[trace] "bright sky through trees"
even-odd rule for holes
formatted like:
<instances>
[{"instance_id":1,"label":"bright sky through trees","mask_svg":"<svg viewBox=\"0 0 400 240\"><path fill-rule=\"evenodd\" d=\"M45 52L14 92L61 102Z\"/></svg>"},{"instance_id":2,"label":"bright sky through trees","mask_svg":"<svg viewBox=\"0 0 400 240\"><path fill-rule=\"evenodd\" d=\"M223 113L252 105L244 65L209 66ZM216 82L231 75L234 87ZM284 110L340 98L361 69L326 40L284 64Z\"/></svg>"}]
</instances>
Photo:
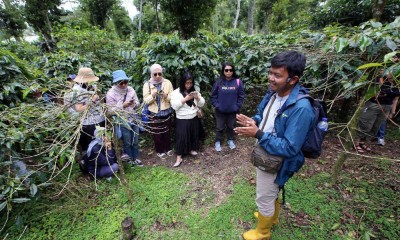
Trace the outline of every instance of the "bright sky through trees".
<instances>
[{"instance_id":1,"label":"bright sky through trees","mask_svg":"<svg viewBox=\"0 0 400 240\"><path fill-rule=\"evenodd\" d=\"M122 4L122 5L128 12L131 19L136 15L138 14L138 12L137 8L133 5L133 1L131 0L121 0ZM60 6L63 8L67 10L72 10L78 6L80 4L76 1L72 0L65 0L67 1L63 1L64 3Z\"/></svg>"}]
</instances>

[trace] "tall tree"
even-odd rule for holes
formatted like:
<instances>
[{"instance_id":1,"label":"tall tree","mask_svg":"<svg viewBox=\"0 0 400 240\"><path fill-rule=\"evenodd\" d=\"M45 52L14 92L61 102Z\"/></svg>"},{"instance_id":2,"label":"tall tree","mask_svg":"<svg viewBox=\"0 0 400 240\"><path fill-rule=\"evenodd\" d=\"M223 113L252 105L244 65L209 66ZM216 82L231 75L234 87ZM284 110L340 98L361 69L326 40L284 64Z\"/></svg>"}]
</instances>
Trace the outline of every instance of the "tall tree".
<instances>
[{"instance_id":1,"label":"tall tree","mask_svg":"<svg viewBox=\"0 0 400 240\"><path fill-rule=\"evenodd\" d=\"M250 36L251 35L253 34L254 20L254 12L255 0L249 0L248 18L248 23L247 32Z\"/></svg>"},{"instance_id":2,"label":"tall tree","mask_svg":"<svg viewBox=\"0 0 400 240\"><path fill-rule=\"evenodd\" d=\"M121 6L120 5L116 5L113 10L112 13L112 19L115 29L117 33L120 38L125 39L132 33L133 29L133 24L131 18L130 18L127 10Z\"/></svg>"},{"instance_id":3,"label":"tall tree","mask_svg":"<svg viewBox=\"0 0 400 240\"><path fill-rule=\"evenodd\" d=\"M52 33L52 27L53 23L59 20L63 12L57 7L61 5L61 0L25 0L25 17L29 24L33 27L35 31L39 32L43 38L47 47L47 49L51 51L55 46L55 41L54 37Z\"/></svg>"},{"instance_id":4,"label":"tall tree","mask_svg":"<svg viewBox=\"0 0 400 240\"><path fill-rule=\"evenodd\" d=\"M277 0L258 0L256 4L258 11L256 15L256 21L257 25L262 29L260 30L264 33L267 33L268 31L268 26L269 18L271 17L272 13L272 8L275 2L277 2Z\"/></svg>"},{"instance_id":5,"label":"tall tree","mask_svg":"<svg viewBox=\"0 0 400 240\"><path fill-rule=\"evenodd\" d=\"M12 0L3 0L4 6L0 4L0 30L4 32L7 38L11 37L11 36L15 38L16 41L20 41L23 35L23 30L26 29L25 21L22 15L22 10L20 5L16 2Z\"/></svg>"},{"instance_id":6,"label":"tall tree","mask_svg":"<svg viewBox=\"0 0 400 240\"><path fill-rule=\"evenodd\" d=\"M234 22L234 29L238 28L237 27L238 20L239 18L240 10L240 6L241 0L237 0L237 8L235 17Z\"/></svg>"},{"instance_id":7,"label":"tall tree","mask_svg":"<svg viewBox=\"0 0 400 240\"><path fill-rule=\"evenodd\" d=\"M358 1L338 0L327 0L324 5L319 4L313 9L311 25L318 27L323 27L336 22L345 25L355 26L372 19L374 19L383 23L394 21L400 14L399 0L362 0Z\"/></svg>"},{"instance_id":8,"label":"tall tree","mask_svg":"<svg viewBox=\"0 0 400 240\"><path fill-rule=\"evenodd\" d=\"M195 35L196 32L200 29L201 25L209 22L211 18L212 14L217 3L217 0L201 0L203 1L195 0L159 0L161 9L166 15L169 20L174 23L181 36L186 39Z\"/></svg>"},{"instance_id":9,"label":"tall tree","mask_svg":"<svg viewBox=\"0 0 400 240\"><path fill-rule=\"evenodd\" d=\"M156 14L156 20L157 32L160 32L160 25L159 10L159 1L157 0L153 0L153 3Z\"/></svg>"},{"instance_id":10,"label":"tall tree","mask_svg":"<svg viewBox=\"0 0 400 240\"><path fill-rule=\"evenodd\" d=\"M82 10L87 13L88 13L89 18L89 22L93 25L100 27L101 29L105 29L107 21L108 19L109 21L112 9L112 8L117 2L117 0L81 0L81 4Z\"/></svg>"},{"instance_id":11,"label":"tall tree","mask_svg":"<svg viewBox=\"0 0 400 240\"><path fill-rule=\"evenodd\" d=\"M138 31L141 31L142 22L143 10L143 0L140 0L139 3L139 13L140 11L139 18Z\"/></svg>"}]
</instances>

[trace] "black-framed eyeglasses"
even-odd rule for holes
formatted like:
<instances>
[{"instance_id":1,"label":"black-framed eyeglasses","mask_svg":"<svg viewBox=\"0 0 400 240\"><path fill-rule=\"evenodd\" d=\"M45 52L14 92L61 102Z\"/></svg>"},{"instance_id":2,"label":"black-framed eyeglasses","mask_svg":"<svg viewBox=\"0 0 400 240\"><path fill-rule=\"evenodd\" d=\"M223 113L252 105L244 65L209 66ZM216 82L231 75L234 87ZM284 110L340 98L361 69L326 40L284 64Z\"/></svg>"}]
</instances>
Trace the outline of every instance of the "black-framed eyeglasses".
<instances>
[{"instance_id":1,"label":"black-framed eyeglasses","mask_svg":"<svg viewBox=\"0 0 400 240\"><path fill-rule=\"evenodd\" d=\"M118 82L118 85L124 85L129 83L127 82L129 81L126 80Z\"/></svg>"},{"instance_id":2,"label":"black-framed eyeglasses","mask_svg":"<svg viewBox=\"0 0 400 240\"><path fill-rule=\"evenodd\" d=\"M156 75L161 76L162 76L162 73L160 72L158 73L154 73L153 76L156 77L158 76Z\"/></svg>"},{"instance_id":3,"label":"black-framed eyeglasses","mask_svg":"<svg viewBox=\"0 0 400 240\"><path fill-rule=\"evenodd\" d=\"M233 72L233 69L224 69L225 72Z\"/></svg>"}]
</instances>

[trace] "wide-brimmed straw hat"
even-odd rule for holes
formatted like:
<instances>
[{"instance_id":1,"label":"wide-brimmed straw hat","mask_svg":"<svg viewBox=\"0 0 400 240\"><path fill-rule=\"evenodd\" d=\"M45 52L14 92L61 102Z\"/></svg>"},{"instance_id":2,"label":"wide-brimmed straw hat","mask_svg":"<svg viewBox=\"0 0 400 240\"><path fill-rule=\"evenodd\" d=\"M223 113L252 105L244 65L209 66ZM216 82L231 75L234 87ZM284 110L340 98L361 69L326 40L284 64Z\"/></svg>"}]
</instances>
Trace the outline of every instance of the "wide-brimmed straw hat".
<instances>
[{"instance_id":1,"label":"wide-brimmed straw hat","mask_svg":"<svg viewBox=\"0 0 400 240\"><path fill-rule=\"evenodd\" d=\"M126 80L130 81L132 78L127 77L126 73L122 70L117 70L112 73L113 79L113 83L116 83L120 81Z\"/></svg>"},{"instance_id":2,"label":"wide-brimmed straw hat","mask_svg":"<svg viewBox=\"0 0 400 240\"><path fill-rule=\"evenodd\" d=\"M80 68L78 72L78 74L74 80L76 82L81 83L85 83L97 81L100 79L96 76L91 68Z\"/></svg>"}]
</instances>

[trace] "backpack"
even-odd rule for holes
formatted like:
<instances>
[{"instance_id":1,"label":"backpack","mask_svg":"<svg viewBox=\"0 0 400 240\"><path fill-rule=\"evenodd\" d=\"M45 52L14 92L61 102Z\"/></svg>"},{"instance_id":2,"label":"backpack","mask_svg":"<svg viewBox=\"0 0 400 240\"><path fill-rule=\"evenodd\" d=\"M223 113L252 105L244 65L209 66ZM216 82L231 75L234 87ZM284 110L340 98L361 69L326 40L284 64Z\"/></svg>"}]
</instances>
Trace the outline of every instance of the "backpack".
<instances>
[{"instance_id":1,"label":"backpack","mask_svg":"<svg viewBox=\"0 0 400 240\"><path fill-rule=\"evenodd\" d=\"M321 100L312 98L310 95L301 95L297 97L297 101L302 100L300 99L307 98L310 102L312 107L315 115L315 119L312 127L309 132L305 141L301 149L305 157L315 159L321 155L322 151L322 143L327 132L322 130L318 128L318 124L322 119L327 117L327 111L325 102Z\"/></svg>"}]
</instances>

